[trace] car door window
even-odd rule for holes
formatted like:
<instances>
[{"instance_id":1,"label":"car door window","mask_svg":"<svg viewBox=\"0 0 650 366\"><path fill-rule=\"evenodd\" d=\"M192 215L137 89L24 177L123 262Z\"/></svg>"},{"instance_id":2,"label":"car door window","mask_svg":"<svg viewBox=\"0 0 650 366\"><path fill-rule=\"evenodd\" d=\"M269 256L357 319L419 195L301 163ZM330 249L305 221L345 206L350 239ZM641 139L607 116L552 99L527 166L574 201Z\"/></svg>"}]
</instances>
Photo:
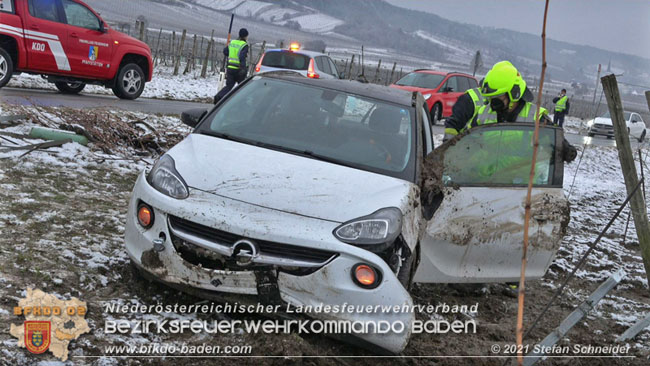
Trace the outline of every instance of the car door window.
<instances>
[{"instance_id":1,"label":"car door window","mask_svg":"<svg viewBox=\"0 0 650 366\"><path fill-rule=\"evenodd\" d=\"M331 58L327 57L327 59L329 62L332 74L333 75L337 77L339 77L339 73L337 68L336 65Z\"/></svg>"},{"instance_id":2,"label":"car door window","mask_svg":"<svg viewBox=\"0 0 650 366\"><path fill-rule=\"evenodd\" d=\"M458 92L458 82L456 77L450 77L445 86L447 87L445 88L451 88L449 91L449 89L446 91L451 92Z\"/></svg>"},{"instance_id":3,"label":"car door window","mask_svg":"<svg viewBox=\"0 0 650 366\"><path fill-rule=\"evenodd\" d=\"M465 77L457 77L458 84L458 88L457 92L462 92L464 93L468 88L469 90L469 83L468 81L469 79Z\"/></svg>"},{"instance_id":4,"label":"car door window","mask_svg":"<svg viewBox=\"0 0 650 366\"><path fill-rule=\"evenodd\" d=\"M56 22L60 22L60 17L58 13L57 4L57 0L30 0L28 4L29 4L29 12L32 16L37 18Z\"/></svg>"},{"instance_id":5,"label":"car door window","mask_svg":"<svg viewBox=\"0 0 650 366\"><path fill-rule=\"evenodd\" d=\"M65 15L67 20L67 24L78 27L94 30L98 30L101 28L99 19L86 7L78 3L74 2L70 0L63 0L63 7Z\"/></svg>"},{"instance_id":6,"label":"car door window","mask_svg":"<svg viewBox=\"0 0 650 366\"><path fill-rule=\"evenodd\" d=\"M478 83L475 79L471 78L467 78L467 79L469 86L468 88L471 89L476 88L478 87Z\"/></svg>"},{"instance_id":7,"label":"car door window","mask_svg":"<svg viewBox=\"0 0 650 366\"><path fill-rule=\"evenodd\" d=\"M447 185L464 186L524 186L528 185L532 160L534 126L520 125L496 125L480 127L465 136L445 152L444 163L443 183ZM555 139L556 130L552 128L541 128L539 136L539 143L534 180L534 185L549 186L560 184L562 182L554 182L555 162Z\"/></svg>"},{"instance_id":8,"label":"car door window","mask_svg":"<svg viewBox=\"0 0 650 366\"><path fill-rule=\"evenodd\" d=\"M332 74L329 63L326 58L327 57L319 56L321 57L316 57L318 65L319 70L327 74Z\"/></svg>"}]
</instances>

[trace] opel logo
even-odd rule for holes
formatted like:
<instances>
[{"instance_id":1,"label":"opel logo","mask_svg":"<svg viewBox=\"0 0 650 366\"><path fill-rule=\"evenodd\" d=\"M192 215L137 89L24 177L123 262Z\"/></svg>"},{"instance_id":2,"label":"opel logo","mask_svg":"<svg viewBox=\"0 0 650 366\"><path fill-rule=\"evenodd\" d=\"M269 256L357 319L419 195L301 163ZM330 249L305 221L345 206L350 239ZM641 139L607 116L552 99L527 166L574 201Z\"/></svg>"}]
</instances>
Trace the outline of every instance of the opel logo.
<instances>
[{"instance_id":1,"label":"opel logo","mask_svg":"<svg viewBox=\"0 0 650 366\"><path fill-rule=\"evenodd\" d=\"M233 246L231 258L236 259L238 265L244 266L248 265L252 263L254 258L258 257L258 250L256 244L249 240L243 239L236 242Z\"/></svg>"}]
</instances>

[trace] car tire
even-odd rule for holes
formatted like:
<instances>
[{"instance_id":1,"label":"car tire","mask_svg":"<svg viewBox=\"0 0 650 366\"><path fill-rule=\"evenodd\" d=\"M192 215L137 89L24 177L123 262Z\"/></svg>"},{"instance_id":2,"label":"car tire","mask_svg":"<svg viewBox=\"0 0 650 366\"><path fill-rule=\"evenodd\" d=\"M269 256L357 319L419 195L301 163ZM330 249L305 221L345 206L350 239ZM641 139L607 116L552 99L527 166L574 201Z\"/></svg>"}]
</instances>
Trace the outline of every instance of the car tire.
<instances>
[{"instance_id":1,"label":"car tire","mask_svg":"<svg viewBox=\"0 0 650 366\"><path fill-rule=\"evenodd\" d=\"M14 68L13 61L10 55L2 48L0 48L0 88L4 87L10 80L12 76Z\"/></svg>"},{"instance_id":2,"label":"car tire","mask_svg":"<svg viewBox=\"0 0 650 366\"><path fill-rule=\"evenodd\" d=\"M610 136L606 136L607 139L611 139L614 137Z\"/></svg>"},{"instance_id":3,"label":"car tire","mask_svg":"<svg viewBox=\"0 0 650 366\"><path fill-rule=\"evenodd\" d=\"M438 123L442 118L442 107L440 103L435 103L431 110L431 121L432 125L437 125Z\"/></svg>"},{"instance_id":4,"label":"car tire","mask_svg":"<svg viewBox=\"0 0 650 366\"><path fill-rule=\"evenodd\" d=\"M590 137L594 137L596 135L593 133L588 133L589 138Z\"/></svg>"},{"instance_id":5,"label":"car tire","mask_svg":"<svg viewBox=\"0 0 650 366\"><path fill-rule=\"evenodd\" d=\"M112 89L116 96L121 99L133 100L138 98L144 90L146 79L146 77L142 69L137 64L131 63L123 66L119 71L116 80L115 85Z\"/></svg>"},{"instance_id":6,"label":"car tire","mask_svg":"<svg viewBox=\"0 0 650 366\"><path fill-rule=\"evenodd\" d=\"M59 91L64 94L77 94L79 93L85 88L86 84L84 83L75 83L59 82L55 82L54 84Z\"/></svg>"},{"instance_id":7,"label":"car tire","mask_svg":"<svg viewBox=\"0 0 650 366\"><path fill-rule=\"evenodd\" d=\"M641 144L645 139L646 135L646 130L644 129L638 140Z\"/></svg>"}]
</instances>

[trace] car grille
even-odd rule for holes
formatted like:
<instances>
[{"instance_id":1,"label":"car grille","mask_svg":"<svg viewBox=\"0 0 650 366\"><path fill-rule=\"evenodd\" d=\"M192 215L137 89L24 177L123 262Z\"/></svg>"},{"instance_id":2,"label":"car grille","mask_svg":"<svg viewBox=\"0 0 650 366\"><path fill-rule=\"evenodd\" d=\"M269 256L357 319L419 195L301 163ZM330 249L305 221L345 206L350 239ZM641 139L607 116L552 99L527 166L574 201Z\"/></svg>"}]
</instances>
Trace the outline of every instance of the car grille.
<instances>
[{"instance_id":1,"label":"car grille","mask_svg":"<svg viewBox=\"0 0 650 366\"><path fill-rule=\"evenodd\" d=\"M252 261L257 263L291 267L320 267L336 257L339 253L324 250L268 241L256 239L249 239L255 242L259 250L259 259ZM172 236L208 250L216 252L227 259L231 254L234 244L240 240L247 239L239 235L216 229L170 215L168 221Z\"/></svg>"}]
</instances>

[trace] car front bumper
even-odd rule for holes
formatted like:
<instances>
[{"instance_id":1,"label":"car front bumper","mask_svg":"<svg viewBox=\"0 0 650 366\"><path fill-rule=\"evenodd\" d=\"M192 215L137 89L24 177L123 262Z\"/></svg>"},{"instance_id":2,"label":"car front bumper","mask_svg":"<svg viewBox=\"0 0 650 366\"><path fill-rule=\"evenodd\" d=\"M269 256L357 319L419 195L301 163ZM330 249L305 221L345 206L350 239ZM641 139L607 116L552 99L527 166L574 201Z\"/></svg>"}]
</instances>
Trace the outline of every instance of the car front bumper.
<instances>
[{"instance_id":1,"label":"car front bumper","mask_svg":"<svg viewBox=\"0 0 650 366\"><path fill-rule=\"evenodd\" d=\"M339 242L331 233L339 223L288 213L250 204L190 188L190 197L184 200L173 199L159 192L149 185L143 172L137 179L129 205L125 236L125 243L128 254L135 265L159 281L181 288L187 288L188 292L219 293L257 296L259 302L266 302L265 295L259 289L270 284L261 282L260 278L272 273L278 275L271 282L278 289L282 302L294 306L317 306L321 305L342 306L363 306L412 305L412 299L386 263L377 255L357 247ZM277 271L278 265L263 266L273 271L250 270L212 269L191 263L182 254L173 240L178 240L178 232L171 222L172 218L177 218L255 241L270 243L285 243L294 248L335 254L320 266L308 268L307 273ZM414 317L412 312L390 312L347 312L306 314L315 319L372 322L383 321L403 323L406 327L404 332L379 334L354 334L363 341L393 353L400 353L408 342ZM357 263L367 263L380 271L382 277L379 286L373 289L362 288L353 281L351 271ZM139 225L136 215L138 206L142 201L153 208L154 222L150 228L146 229ZM158 250L154 250L154 239L164 239Z\"/></svg>"}]
</instances>

